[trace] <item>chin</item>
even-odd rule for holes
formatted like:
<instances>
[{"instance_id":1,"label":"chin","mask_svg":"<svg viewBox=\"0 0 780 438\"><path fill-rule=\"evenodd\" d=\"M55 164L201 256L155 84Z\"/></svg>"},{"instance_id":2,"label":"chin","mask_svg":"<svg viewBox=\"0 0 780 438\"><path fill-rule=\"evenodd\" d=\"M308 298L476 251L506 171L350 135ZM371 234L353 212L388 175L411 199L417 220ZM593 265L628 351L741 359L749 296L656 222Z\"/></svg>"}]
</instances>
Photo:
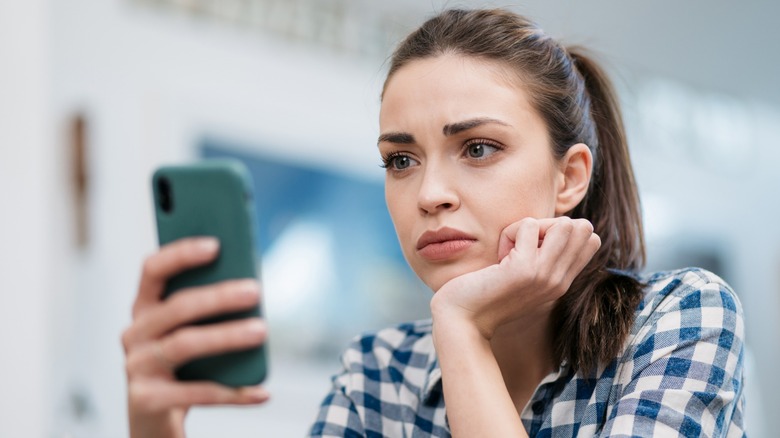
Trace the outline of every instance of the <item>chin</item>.
<instances>
[{"instance_id":1,"label":"chin","mask_svg":"<svg viewBox=\"0 0 780 438\"><path fill-rule=\"evenodd\" d=\"M470 261L436 266L427 266L423 269L418 268L414 269L418 276L434 293L451 280L455 278L484 268L493 264L495 264L473 260Z\"/></svg>"}]
</instances>

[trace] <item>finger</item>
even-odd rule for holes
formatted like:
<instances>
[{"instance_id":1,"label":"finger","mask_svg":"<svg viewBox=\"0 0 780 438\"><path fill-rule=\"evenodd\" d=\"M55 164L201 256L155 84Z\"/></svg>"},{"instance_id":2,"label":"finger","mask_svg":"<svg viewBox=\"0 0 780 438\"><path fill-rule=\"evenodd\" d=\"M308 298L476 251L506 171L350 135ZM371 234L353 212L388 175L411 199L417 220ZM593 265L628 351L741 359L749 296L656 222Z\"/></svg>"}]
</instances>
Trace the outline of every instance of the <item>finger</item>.
<instances>
[{"instance_id":1,"label":"finger","mask_svg":"<svg viewBox=\"0 0 780 438\"><path fill-rule=\"evenodd\" d=\"M519 221L514 222L503 229L499 237L498 254L498 259L499 261L506 257L515 246L522 221L527 219L531 219L537 221L539 228L539 238L537 242L537 247L540 245L546 231L551 225L555 223L556 218L545 218L537 219L529 217Z\"/></svg>"},{"instance_id":2,"label":"finger","mask_svg":"<svg viewBox=\"0 0 780 438\"><path fill-rule=\"evenodd\" d=\"M159 341L166 359L171 363L177 366L197 358L214 355L231 351L239 351L258 346L266 340L267 328L265 322L258 318L244 318L242 319L228 322L185 327L177 330ZM153 351L149 351L145 354L157 354Z\"/></svg>"},{"instance_id":3,"label":"finger","mask_svg":"<svg viewBox=\"0 0 780 438\"><path fill-rule=\"evenodd\" d=\"M568 289L571 284L574 280L582 271L592 259L597 252L601 245L601 240L597 234L590 232L584 239L583 243L570 251L574 256L571 260L567 269L565 263L560 263L558 276L563 278L562 282L566 285L564 291Z\"/></svg>"},{"instance_id":4,"label":"finger","mask_svg":"<svg viewBox=\"0 0 780 438\"><path fill-rule=\"evenodd\" d=\"M199 237L182 239L164 246L157 252L146 259L144 263L138 293L133 309L133 317L137 316L139 312L160 300L167 280L172 276L190 268L205 264L213 260L218 255L219 241L212 237Z\"/></svg>"},{"instance_id":5,"label":"finger","mask_svg":"<svg viewBox=\"0 0 780 438\"><path fill-rule=\"evenodd\" d=\"M173 408L187 408L194 405L246 405L263 403L270 398L269 392L261 386L253 386L237 388L228 387L211 382L180 382L172 380L148 379L139 379L128 384L128 394L131 405L136 407L135 411L142 410L148 413L164 412Z\"/></svg>"},{"instance_id":6,"label":"finger","mask_svg":"<svg viewBox=\"0 0 780 438\"><path fill-rule=\"evenodd\" d=\"M578 274L593 258L600 248L601 244L601 239L596 233L590 233L587 237L585 242L579 250L578 253L578 257L574 262L572 266L572 271L574 271Z\"/></svg>"},{"instance_id":7,"label":"finger","mask_svg":"<svg viewBox=\"0 0 780 438\"><path fill-rule=\"evenodd\" d=\"M563 216L556 219L549 227L544 230L541 238L543 241L540 246L540 267L547 268L544 273L549 273L551 268L557 264L561 264L561 257L565 258L567 254L564 250L569 246L572 234L574 231L575 225L570 218Z\"/></svg>"},{"instance_id":8,"label":"finger","mask_svg":"<svg viewBox=\"0 0 780 438\"><path fill-rule=\"evenodd\" d=\"M514 250L522 260L529 261L535 259L537 251L540 232L540 221L532 218L526 218L520 221L515 238Z\"/></svg>"},{"instance_id":9,"label":"finger","mask_svg":"<svg viewBox=\"0 0 780 438\"><path fill-rule=\"evenodd\" d=\"M503 229L499 237L498 252L498 260L500 261L504 259L510 252L514 248L517 234L519 230L520 225L520 221L516 221Z\"/></svg>"},{"instance_id":10,"label":"finger","mask_svg":"<svg viewBox=\"0 0 780 438\"><path fill-rule=\"evenodd\" d=\"M575 219L570 221L572 226L567 243L561 258L561 265L571 267L575 265L577 261L583 259L588 260L592 257L593 253L589 251L588 243L591 237L595 235L593 225L585 219Z\"/></svg>"},{"instance_id":11,"label":"finger","mask_svg":"<svg viewBox=\"0 0 780 438\"><path fill-rule=\"evenodd\" d=\"M260 300L260 287L257 281L253 279L242 279L222 282L202 287L181 290L159 305L150 308L145 312L139 315L133 324L124 334L122 340L126 350L135 344L158 338L180 326L212 316L248 309L257 305Z\"/></svg>"},{"instance_id":12,"label":"finger","mask_svg":"<svg viewBox=\"0 0 780 438\"><path fill-rule=\"evenodd\" d=\"M550 269L549 274L550 283L563 291L567 290L573 280L588 263L600 246L600 240L597 235L593 233L593 225L588 221L583 219L569 220L569 226L554 227L548 230L548 235L545 239L545 246L550 243L550 251L543 253L541 257Z\"/></svg>"},{"instance_id":13,"label":"finger","mask_svg":"<svg viewBox=\"0 0 780 438\"><path fill-rule=\"evenodd\" d=\"M530 227L530 221L539 221L539 219L528 217L526 217L509 225L502 230L499 239L498 251L499 261L505 258L515 247L517 243L521 228L524 224Z\"/></svg>"},{"instance_id":14,"label":"finger","mask_svg":"<svg viewBox=\"0 0 780 438\"><path fill-rule=\"evenodd\" d=\"M260 318L245 318L235 321L182 328L159 340L147 342L129 350L126 354L126 372L129 381L140 376L154 376L172 378L174 370L181 365L199 357L210 356L231 351L239 351L258 346L264 342L266 337L266 325Z\"/></svg>"},{"instance_id":15,"label":"finger","mask_svg":"<svg viewBox=\"0 0 780 438\"><path fill-rule=\"evenodd\" d=\"M570 220L570 218L566 216L559 216L559 217L539 219L539 224L540 228L539 233L539 246L541 246L549 230L554 226L564 220Z\"/></svg>"}]
</instances>

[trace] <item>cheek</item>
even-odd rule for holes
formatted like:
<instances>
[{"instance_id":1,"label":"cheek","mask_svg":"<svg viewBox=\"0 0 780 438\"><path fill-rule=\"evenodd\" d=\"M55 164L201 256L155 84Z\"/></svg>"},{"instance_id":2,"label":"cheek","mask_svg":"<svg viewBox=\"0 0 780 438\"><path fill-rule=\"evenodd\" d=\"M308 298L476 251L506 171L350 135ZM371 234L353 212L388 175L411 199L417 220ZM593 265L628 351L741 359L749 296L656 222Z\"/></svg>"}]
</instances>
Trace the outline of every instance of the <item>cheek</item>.
<instances>
[{"instance_id":1,"label":"cheek","mask_svg":"<svg viewBox=\"0 0 780 438\"><path fill-rule=\"evenodd\" d=\"M415 199L404 196L397 184L392 182L385 182L385 198L387 207L397 235L403 249L405 241L404 237L410 231L414 217L413 212L414 205L409 205L409 199Z\"/></svg>"},{"instance_id":2,"label":"cheek","mask_svg":"<svg viewBox=\"0 0 780 438\"><path fill-rule=\"evenodd\" d=\"M477 195L483 199L480 209L484 220L506 226L527 217L541 218L554 216L556 198L551 175L539 175L533 179L517 177L519 172L496 177L496 183L492 188L482 188ZM480 186L474 185L475 190Z\"/></svg>"}]
</instances>

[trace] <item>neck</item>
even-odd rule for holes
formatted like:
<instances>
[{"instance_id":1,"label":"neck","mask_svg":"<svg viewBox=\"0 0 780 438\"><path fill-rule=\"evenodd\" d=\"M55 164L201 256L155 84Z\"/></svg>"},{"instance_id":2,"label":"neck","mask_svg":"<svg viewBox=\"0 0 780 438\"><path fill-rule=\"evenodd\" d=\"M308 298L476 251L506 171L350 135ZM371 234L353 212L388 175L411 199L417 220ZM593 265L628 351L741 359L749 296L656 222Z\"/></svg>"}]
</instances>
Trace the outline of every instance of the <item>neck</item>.
<instances>
[{"instance_id":1,"label":"neck","mask_svg":"<svg viewBox=\"0 0 780 438\"><path fill-rule=\"evenodd\" d=\"M550 315L547 314L531 321L525 320L514 321L499 327L491 341L491 346L503 376L507 388L519 413L531 397L541 380L557 368L553 358L553 335L550 325Z\"/></svg>"}]
</instances>

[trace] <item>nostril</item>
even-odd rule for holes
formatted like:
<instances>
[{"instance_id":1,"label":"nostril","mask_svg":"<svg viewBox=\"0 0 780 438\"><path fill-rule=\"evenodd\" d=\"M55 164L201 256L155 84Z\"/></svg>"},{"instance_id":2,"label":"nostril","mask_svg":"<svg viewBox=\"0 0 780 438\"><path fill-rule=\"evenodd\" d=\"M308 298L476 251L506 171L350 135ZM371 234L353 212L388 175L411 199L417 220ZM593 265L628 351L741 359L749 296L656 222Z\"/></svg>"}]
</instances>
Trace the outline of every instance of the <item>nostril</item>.
<instances>
[{"instance_id":1,"label":"nostril","mask_svg":"<svg viewBox=\"0 0 780 438\"><path fill-rule=\"evenodd\" d=\"M450 203L445 203L441 204L441 207L445 209L448 209L452 208L453 205Z\"/></svg>"}]
</instances>

